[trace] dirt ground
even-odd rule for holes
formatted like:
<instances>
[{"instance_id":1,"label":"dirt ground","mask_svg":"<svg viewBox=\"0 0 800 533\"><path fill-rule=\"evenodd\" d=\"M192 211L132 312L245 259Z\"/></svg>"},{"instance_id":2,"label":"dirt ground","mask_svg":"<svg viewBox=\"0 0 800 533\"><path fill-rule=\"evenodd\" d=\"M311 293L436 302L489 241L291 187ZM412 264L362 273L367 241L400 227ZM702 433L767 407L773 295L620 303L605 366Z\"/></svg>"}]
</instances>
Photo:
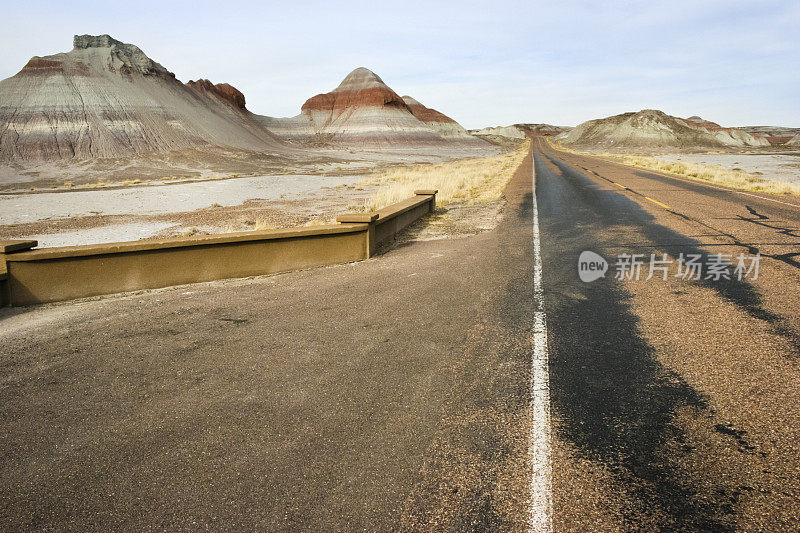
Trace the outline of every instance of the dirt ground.
<instances>
[{"instance_id":1,"label":"dirt ground","mask_svg":"<svg viewBox=\"0 0 800 533\"><path fill-rule=\"evenodd\" d=\"M86 161L32 164L24 166L14 163L0 163L0 192L29 192L35 190L71 187L94 186L102 182L106 186L129 185L131 181L172 181L197 177L216 178L256 176L263 175L320 173L342 175L398 164L440 162L469 157L480 157L502 153L511 147L503 145L489 144L481 147L451 147L435 146L389 149L342 149L328 148L300 149L287 155L277 155L239 150L180 150L167 153L116 159L98 159Z\"/></svg>"},{"instance_id":2,"label":"dirt ground","mask_svg":"<svg viewBox=\"0 0 800 533\"><path fill-rule=\"evenodd\" d=\"M137 162L99 161L85 167L72 166L55 182L50 166L38 174L17 175L11 180L1 174L11 172L8 167L0 170L0 212L0 239L37 239L40 247L65 246L160 238L198 234L209 234L332 223L339 214L362 210L364 203L381 187L366 179L373 173L408 165L437 162L502 153L514 147L496 145L487 150L430 148L416 151L321 151L311 159L299 160L279 159L232 152L224 158L217 154L177 153L158 161L160 175L156 175ZM438 234L472 234L496 218L500 208L496 201L488 204L451 206L438 211L431 238ZM194 168L180 166L194 156ZM173 172L164 176L164 168L171 164ZM108 169L110 178L100 178L104 169Z\"/></svg>"}]
</instances>

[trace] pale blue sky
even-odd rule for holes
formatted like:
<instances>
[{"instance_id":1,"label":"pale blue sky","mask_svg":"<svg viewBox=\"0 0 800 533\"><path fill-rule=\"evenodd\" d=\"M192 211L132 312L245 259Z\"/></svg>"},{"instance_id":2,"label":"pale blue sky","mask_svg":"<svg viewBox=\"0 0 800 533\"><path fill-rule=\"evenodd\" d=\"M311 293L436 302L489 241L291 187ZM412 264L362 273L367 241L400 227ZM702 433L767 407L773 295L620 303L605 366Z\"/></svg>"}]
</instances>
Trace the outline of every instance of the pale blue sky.
<instances>
[{"instance_id":1,"label":"pale blue sky","mask_svg":"<svg viewBox=\"0 0 800 533\"><path fill-rule=\"evenodd\" d=\"M657 108L678 116L699 115L726 125L779 125L800 127L800 2L761 0L628 1L426 2L269 2L217 1L93 3L74 1L2 1L0 12L0 79L13 75L33 56L71 50L73 33L107 34L138 46L184 81L200 77L231 83L245 93L249 110L273 116L294 116L308 97L333 89L350 70L361 65L372 69L400 94L409 94L472 128L517 122L542 122L571 125L593 118L645 108Z\"/></svg>"}]
</instances>

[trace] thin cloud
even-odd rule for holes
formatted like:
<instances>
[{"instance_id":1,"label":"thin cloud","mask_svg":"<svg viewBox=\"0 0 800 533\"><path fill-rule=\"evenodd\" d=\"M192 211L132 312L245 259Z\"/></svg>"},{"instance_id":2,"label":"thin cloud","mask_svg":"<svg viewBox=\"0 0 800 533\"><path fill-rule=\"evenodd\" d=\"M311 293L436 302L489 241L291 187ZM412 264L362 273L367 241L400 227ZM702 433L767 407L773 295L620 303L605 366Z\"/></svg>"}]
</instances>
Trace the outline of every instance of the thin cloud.
<instances>
[{"instance_id":1,"label":"thin cloud","mask_svg":"<svg viewBox=\"0 0 800 533\"><path fill-rule=\"evenodd\" d=\"M800 3L775 1L573 2L452 2L384 4L361 2L328 3L227 2L222 10L218 2L141 2L135 10L109 5L98 11L92 3L51 4L35 0L6 6L0 28L0 78L15 75L30 57L69 50L73 33L107 33L138 46L185 81L201 77L232 83L245 93L251 111L274 116L295 115L306 98L331 89L353 68L363 65L376 71L398 92L410 94L472 128L516 122L546 122L569 125L607 114L653 107L673 113L699 114L726 125L765 124L800 126L800 75L794 65L800 54Z\"/></svg>"}]
</instances>

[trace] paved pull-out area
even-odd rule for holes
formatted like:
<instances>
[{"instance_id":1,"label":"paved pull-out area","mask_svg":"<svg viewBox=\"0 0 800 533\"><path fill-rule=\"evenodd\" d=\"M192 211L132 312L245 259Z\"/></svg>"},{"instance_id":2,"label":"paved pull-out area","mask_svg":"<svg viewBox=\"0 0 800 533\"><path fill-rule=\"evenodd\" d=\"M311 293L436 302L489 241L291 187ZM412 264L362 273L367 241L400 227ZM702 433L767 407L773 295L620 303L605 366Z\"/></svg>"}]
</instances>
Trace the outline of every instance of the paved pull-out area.
<instances>
[{"instance_id":1,"label":"paved pull-out area","mask_svg":"<svg viewBox=\"0 0 800 533\"><path fill-rule=\"evenodd\" d=\"M8 529L248 529L293 530L481 529L526 530L531 523L531 442L541 424L531 422L531 372L538 310L546 312L550 409L551 522L554 530L746 529L793 530L800 528L800 413L798 369L800 318L800 207L744 195L556 151L539 140L509 186L504 217L498 228L473 237L415 242L365 262L254 279L221 282L35 308L0 310L0 522ZM762 253L760 276L755 281L615 280L612 274L588 284L578 279L577 258L586 249L610 259L621 253ZM537 299L532 177L535 165L543 296Z\"/></svg>"},{"instance_id":2,"label":"paved pull-out area","mask_svg":"<svg viewBox=\"0 0 800 533\"><path fill-rule=\"evenodd\" d=\"M169 528L218 527L299 530L395 529L433 523L449 528L514 527L524 523L528 492L526 457L532 285L529 280L530 217L521 212L530 200L531 166L527 163L509 196L508 216L499 230L468 238L414 243L361 263L255 279L216 283L32 309L4 310L0 338L3 469L0 484L0 522L29 527L119 528L143 524Z\"/></svg>"}]
</instances>

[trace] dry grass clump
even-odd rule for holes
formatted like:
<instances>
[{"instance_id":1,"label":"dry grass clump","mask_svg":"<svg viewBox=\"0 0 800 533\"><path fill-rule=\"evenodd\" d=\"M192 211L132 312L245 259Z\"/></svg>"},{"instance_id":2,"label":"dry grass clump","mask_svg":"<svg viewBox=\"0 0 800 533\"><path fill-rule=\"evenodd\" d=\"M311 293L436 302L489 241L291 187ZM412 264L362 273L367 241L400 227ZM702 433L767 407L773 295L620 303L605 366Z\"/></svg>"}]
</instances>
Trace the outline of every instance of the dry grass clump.
<instances>
[{"instance_id":1,"label":"dry grass clump","mask_svg":"<svg viewBox=\"0 0 800 533\"><path fill-rule=\"evenodd\" d=\"M371 178L362 182L363 185L380 185L384 187L371 198L365 201L364 211L374 211L406 199L414 195L414 189L438 189L437 204L441 205L457 202L489 201L499 198L506 185L522 162L530 145L530 141L526 141L513 153L497 156L461 160L438 164L416 165L403 168L395 168L377 173Z\"/></svg>"},{"instance_id":2,"label":"dry grass clump","mask_svg":"<svg viewBox=\"0 0 800 533\"><path fill-rule=\"evenodd\" d=\"M319 218L311 219L305 222L302 226L309 227L329 225L336 225L336 217L329 217L327 218Z\"/></svg>"},{"instance_id":3,"label":"dry grass clump","mask_svg":"<svg viewBox=\"0 0 800 533\"><path fill-rule=\"evenodd\" d=\"M625 165L668 173L691 179L742 190L780 195L800 195L800 185L784 181L769 180L759 177L760 173L750 173L738 168L731 169L715 165L707 165L688 162L672 162L649 156L606 153L586 153L551 143L552 146L558 150L579 155L586 155L605 158Z\"/></svg>"},{"instance_id":4,"label":"dry grass clump","mask_svg":"<svg viewBox=\"0 0 800 533\"><path fill-rule=\"evenodd\" d=\"M234 233L246 231L270 231L283 229L287 227L267 218L259 217L258 218L235 222L231 221L224 226L223 233ZM337 223L335 217L327 217L323 218L313 218L309 219L302 224L302 227L314 227L328 225L334 225Z\"/></svg>"},{"instance_id":5,"label":"dry grass clump","mask_svg":"<svg viewBox=\"0 0 800 533\"><path fill-rule=\"evenodd\" d=\"M206 234L206 232L203 232L200 228L192 226L188 228L183 231L183 236L193 236L202 234Z\"/></svg>"},{"instance_id":6,"label":"dry grass clump","mask_svg":"<svg viewBox=\"0 0 800 533\"><path fill-rule=\"evenodd\" d=\"M233 233L251 231L263 231L279 229L279 227L268 219L259 217L259 218L235 221L228 222L224 227L222 233ZM211 207L223 207L219 204L215 204Z\"/></svg>"}]
</instances>

